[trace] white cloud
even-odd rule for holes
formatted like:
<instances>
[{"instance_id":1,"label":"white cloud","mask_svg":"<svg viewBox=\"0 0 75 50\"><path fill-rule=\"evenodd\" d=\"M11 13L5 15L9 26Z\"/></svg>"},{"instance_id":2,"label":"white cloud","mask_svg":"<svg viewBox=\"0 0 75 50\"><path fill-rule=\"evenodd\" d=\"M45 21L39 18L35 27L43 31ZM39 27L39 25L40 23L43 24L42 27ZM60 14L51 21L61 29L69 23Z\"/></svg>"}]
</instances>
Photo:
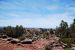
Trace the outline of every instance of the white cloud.
<instances>
[{"instance_id":1,"label":"white cloud","mask_svg":"<svg viewBox=\"0 0 75 50\"><path fill-rule=\"evenodd\" d=\"M22 25L26 27L54 27L58 26L61 20L64 20L68 22L69 23L71 23L73 18L75 17L71 16L71 14L75 12L75 7L68 7L68 3L66 8L66 5L65 7L66 3L64 6L61 5L63 4L58 5L59 3L57 4L55 3L60 1L61 0L52 0L54 4L48 4L48 6L46 2L39 2L39 5L37 1L37 4L36 2L32 2L26 1L25 3L25 0L24 0L20 2L20 0L19 1L15 0L17 1L9 2L2 2L4 3L0 5L0 8L5 12L2 13L4 14L0 14L0 16L7 18L6 17L6 16L10 19L6 20L8 19L4 20L6 19L2 20L4 19L0 19L0 23L2 23L0 25L4 26L5 25L10 25L14 26L18 24L18 25ZM45 10L53 10L50 12L54 12L57 14L52 13L54 14L49 14L51 13L47 14L44 13L49 12ZM60 13L59 14L54 11L57 10L58 12L61 11L62 12L63 11L64 13ZM58 9L62 9L61 8L63 9L63 7L65 10L61 10ZM64 11L67 10L70 12L66 12ZM6 11L3 10L8 10ZM59 2L61 3L63 2Z\"/></svg>"},{"instance_id":2,"label":"white cloud","mask_svg":"<svg viewBox=\"0 0 75 50\"><path fill-rule=\"evenodd\" d=\"M71 15L69 13L65 13L63 14L53 14L46 16L48 17L45 17L41 18L43 17L36 18L38 17L34 18L17 18L6 20L0 20L0 23L3 23L0 25L9 25L13 26L18 25L22 25L26 27L36 27L49 28L53 28L59 25L61 20L67 21L69 24L72 22L72 17L71 19L69 18L73 16L69 16Z\"/></svg>"}]
</instances>

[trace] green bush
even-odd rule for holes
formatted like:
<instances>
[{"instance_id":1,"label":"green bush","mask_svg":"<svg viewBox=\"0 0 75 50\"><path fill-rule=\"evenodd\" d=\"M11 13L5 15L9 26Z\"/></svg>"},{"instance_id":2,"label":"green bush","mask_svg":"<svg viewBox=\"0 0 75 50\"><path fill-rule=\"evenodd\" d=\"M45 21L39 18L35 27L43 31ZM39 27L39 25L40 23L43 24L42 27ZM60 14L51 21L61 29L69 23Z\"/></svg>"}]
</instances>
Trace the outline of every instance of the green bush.
<instances>
[{"instance_id":1,"label":"green bush","mask_svg":"<svg viewBox=\"0 0 75 50\"><path fill-rule=\"evenodd\" d=\"M70 48L72 43L72 38L61 38L61 40L59 41L61 41L66 44L67 44L67 47Z\"/></svg>"},{"instance_id":2,"label":"green bush","mask_svg":"<svg viewBox=\"0 0 75 50\"><path fill-rule=\"evenodd\" d=\"M65 50L73 50L70 48L65 48Z\"/></svg>"},{"instance_id":3,"label":"green bush","mask_svg":"<svg viewBox=\"0 0 75 50\"><path fill-rule=\"evenodd\" d=\"M61 41L67 44L71 44L71 38L62 38Z\"/></svg>"}]
</instances>

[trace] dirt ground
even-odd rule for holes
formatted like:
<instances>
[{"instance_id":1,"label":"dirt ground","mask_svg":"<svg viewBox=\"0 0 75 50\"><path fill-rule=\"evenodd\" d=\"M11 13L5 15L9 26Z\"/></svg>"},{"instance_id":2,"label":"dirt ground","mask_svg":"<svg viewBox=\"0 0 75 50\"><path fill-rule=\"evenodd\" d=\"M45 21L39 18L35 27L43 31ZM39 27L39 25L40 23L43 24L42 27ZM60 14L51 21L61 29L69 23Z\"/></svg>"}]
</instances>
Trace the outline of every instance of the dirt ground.
<instances>
[{"instance_id":1,"label":"dirt ground","mask_svg":"<svg viewBox=\"0 0 75 50\"><path fill-rule=\"evenodd\" d=\"M46 40L48 39L41 39L36 41L35 41L31 44L22 44L20 45L8 43L8 41L6 41L0 40L0 50L45 50L45 46L53 42L55 40L50 39ZM60 48L54 48L56 49L52 49L55 50L63 50Z\"/></svg>"}]
</instances>

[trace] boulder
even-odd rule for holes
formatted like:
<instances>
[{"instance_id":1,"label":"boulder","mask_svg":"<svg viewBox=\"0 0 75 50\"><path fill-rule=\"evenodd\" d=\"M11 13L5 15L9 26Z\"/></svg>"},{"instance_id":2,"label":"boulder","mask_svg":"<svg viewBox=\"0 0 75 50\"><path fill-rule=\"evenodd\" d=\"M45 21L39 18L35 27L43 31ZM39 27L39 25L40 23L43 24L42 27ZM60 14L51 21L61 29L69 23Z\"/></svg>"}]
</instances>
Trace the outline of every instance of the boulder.
<instances>
[{"instance_id":1,"label":"boulder","mask_svg":"<svg viewBox=\"0 0 75 50\"><path fill-rule=\"evenodd\" d=\"M0 38L7 38L7 35L3 34L0 34Z\"/></svg>"},{"instance_id":2,"label":"boulder","mask_svg":"<svg viewBox=\"0 0 75 50\"><path fill-rule=\"evenodd\" d=\"M32 39L26 39L20 42L23 44L32 44Z\"/></svg>"},{"instance_id":3,"label":"boulder","mask_svg":"<svg viewBox=\"0 0 75 50\"><path fill-rule=\"evenodd\" d=\"M7 41L11 41L13 39L9 37L8 36Z\"/></svg>"},{"instance_id":4,"label":"boulder","mask_svg":"<svg viewBox=\"0 0 75 50\"><path fill-rule=\"evenodd\" d=\"M18 39L13 38L11 41L11 43L16 44L20 42L20 40Z\"/></svg>"}]
</instances>

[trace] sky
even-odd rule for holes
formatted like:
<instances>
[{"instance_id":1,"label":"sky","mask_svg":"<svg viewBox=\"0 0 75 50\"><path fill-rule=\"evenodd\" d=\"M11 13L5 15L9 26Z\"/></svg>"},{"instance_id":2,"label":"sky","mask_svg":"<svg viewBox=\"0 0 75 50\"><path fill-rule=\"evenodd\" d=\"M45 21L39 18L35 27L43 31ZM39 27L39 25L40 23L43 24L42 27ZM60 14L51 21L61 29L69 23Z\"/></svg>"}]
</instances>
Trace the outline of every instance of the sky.
<instances>
[{"instance_id":1,"label":"sky","mask_svg":"<svg viewBox=\"0 0 75 50\"><path fill-rule=\"evenodd\" d=\"M10 26L23 25L24 27L28 27L41 28L54 28L60 24L61 20L63 20L67 22L69 23L67 24L71 24L72 23L74 18L75 18L75 0L0 0L0 26Z\"/></svg>"}]
</instances>

